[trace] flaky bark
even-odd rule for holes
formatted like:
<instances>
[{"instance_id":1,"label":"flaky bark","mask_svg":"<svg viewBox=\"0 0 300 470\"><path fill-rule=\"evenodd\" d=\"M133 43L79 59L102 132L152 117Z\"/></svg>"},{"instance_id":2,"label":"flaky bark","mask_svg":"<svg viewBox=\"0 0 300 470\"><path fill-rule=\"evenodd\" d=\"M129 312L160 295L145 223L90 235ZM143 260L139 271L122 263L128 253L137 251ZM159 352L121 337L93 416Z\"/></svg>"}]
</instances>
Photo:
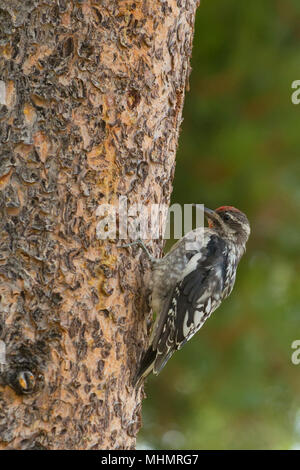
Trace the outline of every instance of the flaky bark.
<instances>
[{"instance_id":1,"label":"flaky bark","mask_svg":"<svg viewBox=\"0 0 300 470\"><path fill-rule=\"evenodd\" d=\"M92 1L40 0L0 0L0 218L0 339L6 344L7 360L0 376L0 448L26 449L33 448L62 449L133 448L140 423L141 393L133 390L130 381L148 334L149 307L144 299L144 275L148 268L147 260L137 251L118 250L116 241L101 241L96 238L97 208L102 202L116 204L120 195L126 195L130 203L169 203L172 184L175 155L192 44L193 27L197 0ZM162 245L151 246L157 256Z\"/></svg>"}]
</instances>

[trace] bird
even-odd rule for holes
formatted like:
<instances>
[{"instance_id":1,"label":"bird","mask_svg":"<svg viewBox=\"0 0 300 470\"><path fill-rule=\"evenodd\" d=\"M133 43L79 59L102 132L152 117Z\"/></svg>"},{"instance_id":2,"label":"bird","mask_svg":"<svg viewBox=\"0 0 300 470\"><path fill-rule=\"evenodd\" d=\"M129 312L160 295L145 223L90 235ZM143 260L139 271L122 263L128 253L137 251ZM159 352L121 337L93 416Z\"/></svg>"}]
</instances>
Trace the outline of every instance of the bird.
<instances>
[{"instance_id":1,"label":"bird","mask_svg":"<svg viewBox=\"0 0 300 470\"><path fill-rule=\"evenodd\" d=\"M139 244L146 253L151 263L152 272L150 284L152 309L156 316L148 347L142 357L132 381L133 387L138 387L151 372L155 375L159 374L175 351L181 349L199 330L210 316L231 293L235 284L237 266L245 251L250 232L250 224L246 215L238 209L232 206L222 206L214 210L204 207L204 214L208 223L208 227L199 227L188 233L176 243L166 255L161 258L156 258L151 255L141 239L124 246Z\"/></svg>"}]
</instances>

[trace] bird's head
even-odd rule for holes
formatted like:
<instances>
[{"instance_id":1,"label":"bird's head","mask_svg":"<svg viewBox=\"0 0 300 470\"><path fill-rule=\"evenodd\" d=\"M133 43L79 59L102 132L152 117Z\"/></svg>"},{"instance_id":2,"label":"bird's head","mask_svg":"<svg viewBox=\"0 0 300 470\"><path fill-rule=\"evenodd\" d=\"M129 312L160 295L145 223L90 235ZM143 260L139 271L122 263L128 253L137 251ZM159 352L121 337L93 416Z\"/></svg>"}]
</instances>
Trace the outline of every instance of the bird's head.
<instances>
[{"instance_id":1,"label":"bird's head","mask_svg":"<svg viewBox=\"0 0 300 470\"><path fill-rule=\"evenodd\" d=\"M223 237L243 246L245 245L249 237L250 233L250 225L248 219L244 213L234 207L230 206L222 206L214 210L209 209L205 207L203 212L208 220L209 227L215 229Z\"/></svg>"}]
</instances>

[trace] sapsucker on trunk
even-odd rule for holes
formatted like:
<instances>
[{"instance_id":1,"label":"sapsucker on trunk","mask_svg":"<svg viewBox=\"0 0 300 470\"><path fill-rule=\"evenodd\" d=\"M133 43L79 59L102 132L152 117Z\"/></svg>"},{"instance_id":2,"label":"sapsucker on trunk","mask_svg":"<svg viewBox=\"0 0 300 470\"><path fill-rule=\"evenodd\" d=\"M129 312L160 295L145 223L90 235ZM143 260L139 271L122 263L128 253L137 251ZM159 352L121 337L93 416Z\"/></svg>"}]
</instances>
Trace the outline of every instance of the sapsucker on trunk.
<instances>
[{"instance_id":1,"label":"sapsucker on trunk","mask_svg":"<svg viewBox=\"0 0 300 470\"><path fill-rule=\"evenodd\" d=\"M231 206L222 206L215 211L205 208L204 213L208 220L208 227L197 228L180 239L163 258L157 259L148 254L152 264L152 307L157 316L148 348L142 358L132 384L138 385L152 370L155 375L160 372L174 352L179 349L197 332L212 313L231 292L233 288L238 264L245 250L246 243L250 234L250 224L245 214ZM146 247L140 242L142 247L147 251Z\"/></svg>"}]
</instances>

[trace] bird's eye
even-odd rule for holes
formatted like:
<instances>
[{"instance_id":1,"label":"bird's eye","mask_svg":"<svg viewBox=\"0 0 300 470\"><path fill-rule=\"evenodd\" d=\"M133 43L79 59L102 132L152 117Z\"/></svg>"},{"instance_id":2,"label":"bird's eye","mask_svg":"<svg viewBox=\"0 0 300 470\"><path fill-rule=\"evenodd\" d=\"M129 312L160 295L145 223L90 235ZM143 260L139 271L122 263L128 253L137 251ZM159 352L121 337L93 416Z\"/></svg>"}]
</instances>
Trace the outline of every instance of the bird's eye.
<instances>
[{"instance_id":1,"label":"bird's eye","mask_svg":"<svg viewBox=\"0 0 300 470\"><path fill-rule=\"evenodd\" d=\"M225 221L229 221L231 219L229 215L228 214L224 214L223 219Z\"/></svg>"}]
</instances>

